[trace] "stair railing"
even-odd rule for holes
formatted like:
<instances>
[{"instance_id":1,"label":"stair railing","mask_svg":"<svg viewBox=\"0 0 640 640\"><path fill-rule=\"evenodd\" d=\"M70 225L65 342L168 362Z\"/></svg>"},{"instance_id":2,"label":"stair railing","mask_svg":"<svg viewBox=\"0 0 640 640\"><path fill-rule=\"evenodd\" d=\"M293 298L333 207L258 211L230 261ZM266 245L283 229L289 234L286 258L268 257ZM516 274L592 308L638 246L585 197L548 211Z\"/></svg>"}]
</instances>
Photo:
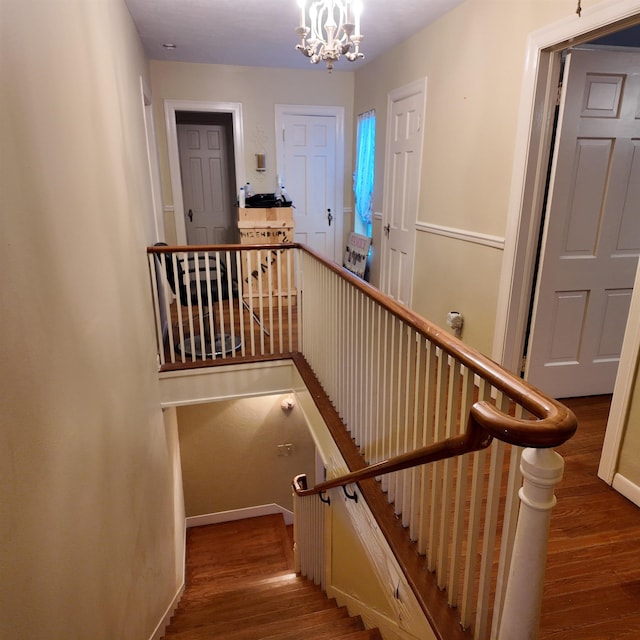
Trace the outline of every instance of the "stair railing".
<instances>
[{"instance_id":1,"label":"stair railing","mask_svg":"<svg viewBox=\"0 0 640 640\"><path fill-rule=\"evenodd\" d=\"M476 639L518 640L533 637L538 626L550 510L554 504L553 488L562 476L562 458L552 450L574 434L577 420L567 408L545 395L455 338L344 270L305 248L301 253L302 302L299 314L302 341L300 350L362 456L362 466L336 478L336 470L327 469L328 480L306 489L302 477L294 481L296 500L316 501L304 507L319 521L309 526L314 535L307 540L296 537L302 573L316 579L323 568L306 564L322 544L319 534L324 528L320 497L332 488L376 478L399 519L446 593L449 605L458 609L461 627L471 630Z\"/></svg>"},{"instance_id":2,"label":"stair railing","mask_svg":"<svg viewBox=\"0 0 640 640\"><path fill-rule=\"evenodd\" d=\"M231 361L240 358L281 357L297 350L295 274L297 247L291 244L170 246L159 244L147 249L160 365L163 370Z\"/></svg>"},{"instance_id":3,"label":"stair railing","mask_svg":"<svg viewBox=\"0 0 640 640\"><path fill-rule=\"evenodd\" d=\"M447 596L448 603L458 611L461 625L472 630L475 638L508 640L532 637L538 622L549 512L554 503L553 488L562 475L562 459L551 449L569 438L575 429L575 417L565 408L454 337L335 264L299 244L148 248L161 370L233 362L239 358L296 357L301 354L331 402L363 460L362 465L348 463L355 474L336 480L342 469L327 469L327 480L299 498L308 501L309 518L319 521L308 529L316 547L324 536L323 511L318 496L334 482L366 484L373 473L395 513ZM300 559L303 571L316 572L322 582L323 559L301 542ZM227 338L232 349L207 349L214 336ZM184 298L180 286L192 295Z\"/></svg>"}]
</instances>

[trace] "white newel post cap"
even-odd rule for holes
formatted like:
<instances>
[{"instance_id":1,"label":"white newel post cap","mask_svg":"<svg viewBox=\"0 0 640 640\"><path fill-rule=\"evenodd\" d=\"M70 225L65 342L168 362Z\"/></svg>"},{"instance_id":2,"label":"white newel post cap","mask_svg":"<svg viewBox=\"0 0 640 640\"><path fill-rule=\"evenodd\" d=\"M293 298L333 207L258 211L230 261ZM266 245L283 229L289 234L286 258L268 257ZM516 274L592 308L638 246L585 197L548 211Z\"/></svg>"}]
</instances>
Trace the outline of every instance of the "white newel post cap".
<instances>
[{"instance_id":1,"label":"white newel post cap","mask_svg":"<svg viewBox=\"0 0 640 640\"><path fill-rule=\"evenodd\" d=\"M525 481L519 493L521 501L532 509L539 510L551 510L557 502L553 492L554 488L562 479L564 467L564 459L552 449L538 449L528 448L523 451L520 468Z\"/></svg>"}]
</instances>

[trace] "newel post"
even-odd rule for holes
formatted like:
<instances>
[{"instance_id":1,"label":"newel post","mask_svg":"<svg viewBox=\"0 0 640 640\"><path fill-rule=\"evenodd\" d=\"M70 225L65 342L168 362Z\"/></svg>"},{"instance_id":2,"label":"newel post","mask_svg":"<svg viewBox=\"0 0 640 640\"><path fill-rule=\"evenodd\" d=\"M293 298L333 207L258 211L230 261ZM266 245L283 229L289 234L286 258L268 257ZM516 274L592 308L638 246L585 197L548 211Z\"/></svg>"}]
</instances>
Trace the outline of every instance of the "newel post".
<instances>
[{"instance_id":1,"label":"newel post","mask_svg":"<svg viewBox=\"0 0 640 640\"><path fill-rule=\"evenodd\" d=\"M529 448L523 452L521 465L524 481L519 493L521 503L498 638L502 640L534 640L538 633L547 550L551 510L556 504L554 489L563 476L564 461L561 456L552 449L535 449Z\"/></svg>"}]
</instances>

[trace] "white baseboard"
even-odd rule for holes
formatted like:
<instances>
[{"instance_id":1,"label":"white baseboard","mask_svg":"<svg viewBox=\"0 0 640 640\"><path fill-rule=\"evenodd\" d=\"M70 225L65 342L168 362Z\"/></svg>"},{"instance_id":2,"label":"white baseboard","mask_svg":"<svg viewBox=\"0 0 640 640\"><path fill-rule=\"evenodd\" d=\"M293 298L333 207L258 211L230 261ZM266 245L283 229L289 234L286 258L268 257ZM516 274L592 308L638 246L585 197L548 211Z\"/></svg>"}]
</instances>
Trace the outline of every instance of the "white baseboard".
<instances>
[{"instance_id":1,"label":"white baseboard","mask_svg":"<svg viewBox=\"0 0 640 640\"><path fill-rule=\"evenodd\" d=\"M188 517L186 519L186 524L187 528L233 521L250 518L281 513L284 516L285 524L289 525L293 524L293 512L286 509L274 503L270 504L262 505L234 510L220 512Z\"/></svg>"},{"instance_id":2,"label":"white baseboard","mask_svg":"<svg viewBox=\"0 0 640 640\"><path fill-rule=\"evenodd\" d=\"M614 476L612 486L616 490L636 505L640 507L640 487L617 472Z\"/></svg>"},{"instance_id":3,"label":"white baseboard","mask_svg":"<svg viewBox=\"0 0 640 640\"><path fill-rule=\"evenodd\" d=\"M173 615L179 603L184 591L185 586L183 581L174 597L150 638L150 640L161 640L163 637Z\"/></svg>"}]
</instances>

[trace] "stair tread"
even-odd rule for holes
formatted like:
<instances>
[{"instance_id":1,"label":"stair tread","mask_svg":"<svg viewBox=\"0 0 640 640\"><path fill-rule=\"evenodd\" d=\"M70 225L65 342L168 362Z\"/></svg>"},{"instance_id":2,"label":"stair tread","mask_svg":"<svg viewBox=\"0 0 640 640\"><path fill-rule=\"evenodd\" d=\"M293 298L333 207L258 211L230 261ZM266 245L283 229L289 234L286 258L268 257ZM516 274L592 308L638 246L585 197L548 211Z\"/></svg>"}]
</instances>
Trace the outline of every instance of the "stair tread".
<instances>
[{"instance_id":1,"label":"stair tread","mask_svg":"<svg viewBox=\"0 0 640 640\"><path fill-rule=\"evenodd\" d=\"M204 608L198 612L190 611L183 615L177 614L172 620L172 628L176 631L183 627L201 626L206 624L210 626L217 625L222 628L231 629L234 625L238 627L266 623L276 619L294 618L313 612L338 608L335 602L325 598L299 604L286 602L280 605L273 605L260 611L243 609L241 618L238 618L238 609L226 610L222 614L212 607Z\"/></svg>"},{"instance_id":2,"label":"stair tread","mask_svg":"<svg viewBox=\"0 0 640 640\"><path fill-rule=\"evenodd\" d=\"M347 631L363 630L362 622L359 616L351 617L347 617L337 620L329 620L328 622L309 627L303 627L304 631L304 640L334 640ZM273 635L260 636L260 640L300 640L300 628L290 628L280 633Z\"/></svg>"},{"instance_id":3,"label":"stair tread","mask_svg":"<svg viewBox=\"0 0 640 640\"><path fill-rule=\"evenodd\" d=\"M193 597L181 604L178 610L182 611L199 610L205 607L216 609L220 612L227 610L237 611L239 607L259 610L265 607L272 607L279 601L286 601L303 603L322 599L326 597L321 591L313 589L298 589L281 591L275 590L270 593L254 593L248 592L240 597L227 598L224 594L209 596L206 593L197 598Z\"/></svg>"},{"instance_id":4,"label":"stair tread","mask_svg":"<svg viewBox=\"0 0 640 640\"><path fill-rule=\"evenodd\" d=\"M292 632L296 633L298 639L302 630L306 640L308 630L313 630L319 628L333 628L341 624L343 620L351 620L345 607L341 607L309 613L292 618L286 617L274 620L272 616L269 622L261 621L247 620L242 616L234 622L227 624L205 624L195 628L191 627L176 630L170 637L176 640L188 640L199 637L195 633L202 634L202 637L214 637L218 640L256 640L260 638L266 638L277 637L281 634Z\"/></svg>"},{"instance_id":5,"label":"stair tread","mask_svg":"<svg viewBox=\"0 0 640 640\"><path fill-rule=\"evenodd\" d=\"M365 629L358 631L350 632L345 635L336 636L334 640L382 640L382 636L377 628L371 629Z\"/></svg>"}]
</instances>

